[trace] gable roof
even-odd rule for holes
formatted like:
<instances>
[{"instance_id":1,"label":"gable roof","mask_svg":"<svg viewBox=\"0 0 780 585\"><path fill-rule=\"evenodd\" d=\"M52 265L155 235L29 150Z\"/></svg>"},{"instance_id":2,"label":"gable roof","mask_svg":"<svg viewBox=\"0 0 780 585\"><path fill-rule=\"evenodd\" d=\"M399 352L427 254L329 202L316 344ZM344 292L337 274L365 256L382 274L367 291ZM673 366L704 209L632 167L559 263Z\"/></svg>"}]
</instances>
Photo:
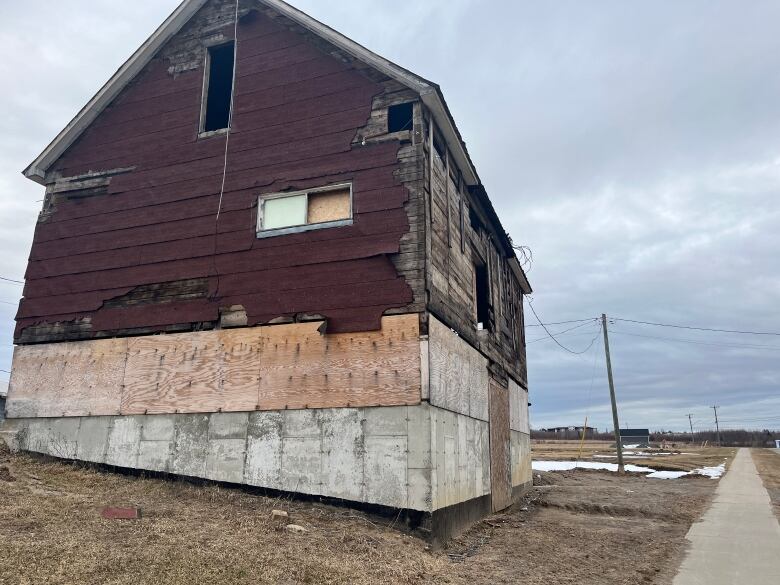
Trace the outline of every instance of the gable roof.
<instances>
[{"instance_id":1,"label":"gable roof","mask_svg":"<svg viewBox=\"0 0 780 585\"><path fill-rule=\"evenodd\" d=\"M98 116L142 70L151 61L162 46L172 38L209 0L185 0L122 66L33 162L22 172L26 177L43 184L49 168L75 141ZM477 185L480 181L441 93L439 86L391 62L281 0L254 0L258 3L263 4L331 43L338 48L420 94L422 100L431 111L461 169L468 184Z\"/></svg>"},{"instance_id":2,"label":"gable roof","mask_svg":"<svg viewBox=\"0 0 780 585\"><path fill-rule=\"evenodd\" d=\"M382 57L301 11L281 0L254 0L270 8L349 54L418 93L432 115L459 167L467 184L483 206L496 231L501 247L511 260L512 268L525 292L531 293L530 285L516 258L512 244L501 223L480 180L439 86ZM143 69L154 57L164 44L182 29L187 23L209 0L184 0L162 24L120 68L31 164L22 173L27 177L41 184L45 184L47 171L84 132L100 114Z\"/></svg>"}]
</instances>

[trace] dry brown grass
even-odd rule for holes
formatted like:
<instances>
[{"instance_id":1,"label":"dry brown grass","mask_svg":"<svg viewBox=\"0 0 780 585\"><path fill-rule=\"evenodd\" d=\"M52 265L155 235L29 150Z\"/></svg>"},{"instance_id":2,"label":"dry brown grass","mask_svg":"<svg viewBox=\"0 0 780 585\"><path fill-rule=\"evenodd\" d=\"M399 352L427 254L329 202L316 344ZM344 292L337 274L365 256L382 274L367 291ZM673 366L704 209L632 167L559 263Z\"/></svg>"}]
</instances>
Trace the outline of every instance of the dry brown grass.
<instances>
[{"instance_id":1,"label":"dry brown grass","mask_svg":"<svg viewBox=\"0 0 780 585\"><path fill-rule=\"evenodd\" d=\"M667 482L600 472L545 473L526 503L485 520L441 551L428 551L425 542L387 526L393 521L347 509L306 502L274 499L235 489L169 480L125 476L81 466L10 453L0 450L0 466L9 468L0 475L0 584L103 584L120 585L356 583L404 584L415 583L449 583L454 585L580 583L611 585L640 582L668 585L676 569L688 527L706 505L718 482L702 478ZM106 506L141 507L143 519L130 521L104 520L99 513ZM303 535L289 534L269 517L272 509L288 510L291 521L309 530Z\"/></svg>"},{"instance_id":2,"label":"dry brown grass","mask_svg":"<svg viewBox=\"0 0 780 585\"><path fill-rule=\"evenodd\" d=\"M751 449L751 454L759 474L768 493L772 502L773 508L776 516L780 519L780 452L772 449L757 449Z\"/></svg>"},{"instance_id":3,"label":"dry brown grass","mask_svg":"<svg viewBox=\"0 0 780 585\"><path fill-rule=\"evenodd\" d=\"M424 542L381 525L382 520L346 509L301 502L282 501L215 486L197 486L183 482L123 476L58 462L44 462L25 455L6 454L0 456L0 465L7 465L15 481L0 481L0 583L27 584L145 584L344 583L417 583L424 581L451 582L443 574L448 567L447 558L427 553ZM136 521L104 520L99 513L104 506L140 506L144 518ZM290 521L308 528L306 535L289 534L269 518L274 507L289 511Z\"/></svg>"},{"instance_id":4,"label":"dry brown grass","mask_svg":"<svg viewBox=\"0 0 780 585\"><path fill-rule=\"evenodd\" d=\"M645 466L663 470L686 471L707 466L716 466L732 460L736 453L737 448L717 447L683 444L676 444L663 450L659 449L639 449L626 451L657 452L670 452L670 455L642 457L627 456L625 461L632 464ZM575 441L533 441L532 446L532 457L536 460L577 460L579 453L579 443ZM593 457L597 455L615 455L615 449L611 447L612 443L605 441L586 441L582 450L582 460L609 462L616 462L616 458Z\"/></svg>"}]
</instances>

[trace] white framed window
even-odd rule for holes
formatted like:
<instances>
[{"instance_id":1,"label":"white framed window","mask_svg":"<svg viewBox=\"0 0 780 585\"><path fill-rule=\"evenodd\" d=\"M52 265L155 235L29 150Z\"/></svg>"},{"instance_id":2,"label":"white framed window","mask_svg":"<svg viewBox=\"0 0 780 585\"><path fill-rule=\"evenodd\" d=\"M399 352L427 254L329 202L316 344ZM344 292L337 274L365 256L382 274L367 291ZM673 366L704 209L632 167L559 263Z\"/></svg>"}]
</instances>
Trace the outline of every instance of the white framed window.
<instances>
[{"instance_id":1,"label":"white framed window","mask_svg":"<svg viewBox=\"0 0 780 585\"><path fill-rule=\"evenodd\" d=\"M260 238L319 229L351 225L353 221L352 196L352 183L340 184L294 192L259 195L258 206L257 237Z\"/></svg>"}]
</instances>

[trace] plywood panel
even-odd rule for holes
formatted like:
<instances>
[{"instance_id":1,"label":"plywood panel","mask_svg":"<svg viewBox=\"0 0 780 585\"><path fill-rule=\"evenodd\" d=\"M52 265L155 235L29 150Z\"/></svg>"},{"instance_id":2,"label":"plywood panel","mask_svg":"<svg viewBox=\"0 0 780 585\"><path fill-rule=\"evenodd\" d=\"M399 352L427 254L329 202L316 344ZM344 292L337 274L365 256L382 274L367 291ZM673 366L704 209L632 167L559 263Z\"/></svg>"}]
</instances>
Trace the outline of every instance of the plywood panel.
<instances>
[{"instance_id":1,"label":"plywood panel","mask_svg":"<svg viewBox=\"0 0 780 585\"><path fill-rule=\"evenodd\" d=\"M105 340L15 347L7 406L8 417L44 417L116 415L120 413L121 395L128 339L109 339Z\"/></svg>"},{"instance_id":2,"label":"plywood panel","mask_svg":"<svg viewBox=\"0 0 780 585\"><path fill-rule=\"evenodd\" d=\"M528 391L510 379L509 384L510 410L510 426L511 430L527 434L530 434L528 403Z\"/></svg>"},{"instance_id":3,"label":"plywood panel","mask_svg":"<svg viewBox=\"0 0 780 585\"><path fill-rule=\"evenodd\" d=\"M430 401L432 405L440 407L484 421L488 421L488 360L459 336L431 315L429 322L430 382Z\"/></svg>"},{"instance_id":4,"label":"plywood panel","mask_svg":"<svg viewBox=\"0 0 780 585\"><path fill-rule=\"evenodd\" d=\"M512 504L510 431L509 424L509 392L491 379L489 386L490 434L490 448L491 488L493 511L503 510Z\"/></svg>"},{"instance_id":5,"label":"plywood panel","mask_svg":"<svg viewBox=\"0 0 780 585\"><path fill-rule=\"evenodd\" d=\"M131 340L122 403L122 413L127 414L264 410L418 404L421 398L419 328L418 315L383 317L381 331L323 335L317 330L322 323L307 323L146 337Z\"/></svg>"}]
</instances>

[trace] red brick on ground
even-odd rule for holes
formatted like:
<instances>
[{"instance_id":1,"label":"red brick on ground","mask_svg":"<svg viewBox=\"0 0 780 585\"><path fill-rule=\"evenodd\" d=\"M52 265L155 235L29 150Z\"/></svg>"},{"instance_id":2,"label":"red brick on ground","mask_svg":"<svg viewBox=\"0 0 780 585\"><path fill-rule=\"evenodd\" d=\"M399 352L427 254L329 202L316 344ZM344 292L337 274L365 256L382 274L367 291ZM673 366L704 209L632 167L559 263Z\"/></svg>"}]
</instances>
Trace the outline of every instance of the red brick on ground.
<instances>
[{"instance_id":1,"label":"red brick on ground","mask_svg":"<svg viewBox=\"0 0 780 585\"><path fill-rule=\"evenodd\" d=\"M126 520L139 519L141 516L141 511L137 508L124 508L108 507L103 509L101 514L103 518L121 520Z\"/></svg>"}]
</instances>

